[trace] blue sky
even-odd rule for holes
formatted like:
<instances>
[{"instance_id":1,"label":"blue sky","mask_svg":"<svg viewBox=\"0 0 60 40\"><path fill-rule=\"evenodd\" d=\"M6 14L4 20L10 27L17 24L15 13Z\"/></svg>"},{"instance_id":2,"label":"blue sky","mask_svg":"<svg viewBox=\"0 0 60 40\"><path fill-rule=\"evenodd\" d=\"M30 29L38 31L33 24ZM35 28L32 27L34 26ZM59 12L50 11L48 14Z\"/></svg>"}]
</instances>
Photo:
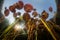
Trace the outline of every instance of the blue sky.
<instances>
[{"instance_id":1,"label":"blue sky","mask_svg":"<svg viewBox=\"0 0 60 40\"><path fill-rule=\"evenodd\" d=\"M48 19L52 18L54 14L54 10L55 12L57 8L56 9L56 5L55 0L20 0L23 1L25 5L27 3L28 3L32 4L34 8L36 8L38 13L41 14L42 11L45 10L49 13L49 18ZM4 2L2 10L3 14L4 14L3 10L4 12L4 7L10 8L9 7L9 6L14 4L15 3L19 1L19 0L4 0ZM11 23L14 21L13 15L11 14L14 14L10 12L10 15L7 17L6 17L9 21ZM53 9L53 12L49 12L48 8L50 7L51 5ZM23 15L24 11L23 8L22 10L17 10L17 12L20 11ZM12 20L13 18L13 21Z\"/></svg>"}]
</instances>

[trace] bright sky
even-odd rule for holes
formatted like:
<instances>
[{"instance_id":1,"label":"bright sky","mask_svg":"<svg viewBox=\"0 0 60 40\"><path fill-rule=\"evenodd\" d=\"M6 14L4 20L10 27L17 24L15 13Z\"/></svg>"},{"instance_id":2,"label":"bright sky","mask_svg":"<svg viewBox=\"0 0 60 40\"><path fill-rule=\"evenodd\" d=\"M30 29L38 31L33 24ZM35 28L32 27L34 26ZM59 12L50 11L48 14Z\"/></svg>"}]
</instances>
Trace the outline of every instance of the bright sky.
<instances>
[{"instance_id":1,"label":"bright sky","mask_svg":"<svg viewBox=\"0 0 60 40\"><path fill-rule=\"evenodd\" d=\"M54 14L54 10L55 12L57 8L56 9L56 5L55 0L20 0L23 1L25 3L23 4L29 3L33 5L33 7L37 9L37 12L41 14L42 11L45 10L47 10L45 11L49 13L49 18L48 19L52 18ZM4 2L2 10L2 11L4 15L4 9L5 7L9 8L9 6L14 4L15 3L19 1L19 0L4 0ZM12 14L14 14L10 12L9 16L7 17L6 17L9 21L10 24L14 22L14 19ZM48 8L50 7L51 5L53 9L53 12L49 12ZM23 15L24 11L23 8L22 10L17 10L17 12L20 11Z\"/></svg>"}]
</instances>

